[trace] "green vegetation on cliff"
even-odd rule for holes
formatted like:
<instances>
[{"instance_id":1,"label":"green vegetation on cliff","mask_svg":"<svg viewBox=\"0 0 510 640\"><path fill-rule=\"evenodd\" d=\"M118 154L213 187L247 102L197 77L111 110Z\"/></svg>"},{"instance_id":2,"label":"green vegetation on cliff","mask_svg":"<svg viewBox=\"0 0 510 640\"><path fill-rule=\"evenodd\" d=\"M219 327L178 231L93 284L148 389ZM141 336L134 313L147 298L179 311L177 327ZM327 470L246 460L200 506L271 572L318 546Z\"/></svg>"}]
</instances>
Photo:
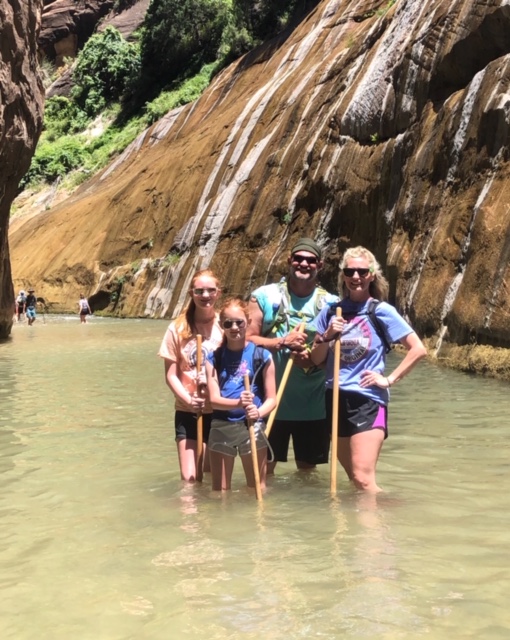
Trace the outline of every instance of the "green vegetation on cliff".
<instances>
[{"instance_id":1,"label":"green vegetation on cliff","mask_svg":"<svg viewBox=\"0 0 510 640\"><path fill-rule=\"evenodd\" d=\"M46 100L44 130L30 168L20 185L20 189L42 183L52 183L67 176L65 186L72 187L102 168L144 129L172 109L197 99L220 69L265 40L278 34L291 20L309 10L319 0L152 0L135 42L127 42L116 29L110 26L90 38L75 60L72 73L73 88L69 97L54 97Z\"/></svg>"},{"instance_id":2,"label":"green vegetation on cliff","mask_svg":"<svg viewBox=\"0 0 510 640\"><path fill-rule=\"evenodd\" d=\"M73 73L74 87L72 93L72 98L75 104L89 116L94 116L101 112L111 103L119 100L130 93L131 88L138 80L141 70L141 60L138 46L127 42L115 28L109 26L101 33L92 36L85 45L78 58Z\"/></svg>"},{"instance_id":3,"label":"green vegetation on cliff","mask_svg":"<svg viewBox=\"0 0 510 640\"><path fill-rule=\"evenodd\" d=\"M188 76L205 64L217 59L223 32L228 22L232 4L230 0L153 0L149 6L142 31L141 43L142 65L152 79L157 80L162 74L166 82L172 81L182 76Z\"/></svg>"}]
</instances>

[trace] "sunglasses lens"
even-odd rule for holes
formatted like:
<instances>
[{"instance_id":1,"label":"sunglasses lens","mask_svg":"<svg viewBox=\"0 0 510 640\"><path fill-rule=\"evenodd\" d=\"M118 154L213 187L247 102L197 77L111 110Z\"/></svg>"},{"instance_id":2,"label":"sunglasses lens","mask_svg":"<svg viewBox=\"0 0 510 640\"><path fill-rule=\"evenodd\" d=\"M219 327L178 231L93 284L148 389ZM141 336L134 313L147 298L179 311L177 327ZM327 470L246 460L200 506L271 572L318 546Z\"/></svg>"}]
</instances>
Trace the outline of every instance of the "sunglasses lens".
<instances>
[{"instance_id":1,"label":"sunglasses lens","mask_svg":"<svg viewBox=\"0 0 510 640\"><path fill-rule=\"evenodd\" d=\"M367 268L344 268L343 271L344 275L348 277L353 277L356 272L360 277L364 277L368 275L371 269Z\"/></svg>"},{"instance_id":2,"label":"sunglasses lens","mask_svg":"<svg viewBox=\"0 0 510 640\"><path fill-rule=\"evenodd\" d=\"M295 254L292 257L292 261L297 263L300 264L306 261L308 264L312 265L317 264L317 258L314 256L306 256Z\"/></svg>"},{"instance_id":3,"label":"sunglasses lens","mask_svg":"<svg viewBox=\"0 0 510 640\"><path fill-rule=\"evenodd\" d=\"M201 296L205 294L203 293L209 293L207 294L212 295L216 294L217 290L216 288L193 288L193 293L198 296Z\"/></svg>"},{"instance_id":4,"label":"sunglasses lens","mask_svg":"<svg viewBox=\"0 0 510 640\"><path fill-rule=\"evenodd\" d=\"M245 320L241 319L237 320L233 319L228 319L223 321L223 327L227 329L231 329L235 324L240 329L244 328L245 324L246 324Z\"/></svg>"}]
</instances>

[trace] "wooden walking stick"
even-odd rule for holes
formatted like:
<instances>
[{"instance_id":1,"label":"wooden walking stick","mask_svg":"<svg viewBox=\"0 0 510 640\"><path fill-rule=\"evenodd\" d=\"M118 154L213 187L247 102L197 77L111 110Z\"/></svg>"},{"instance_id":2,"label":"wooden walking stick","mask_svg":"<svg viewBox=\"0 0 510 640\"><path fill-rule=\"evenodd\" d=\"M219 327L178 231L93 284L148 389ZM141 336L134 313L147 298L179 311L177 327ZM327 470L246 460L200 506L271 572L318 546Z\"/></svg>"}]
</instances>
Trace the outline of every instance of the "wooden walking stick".
<instances>
[{"instance_id":1,"label":"wooden walking stick","mask_svg":"<svg viewBox=\"0 0 510 640\"><path fill-rule=\"evenodd\" d=\"M272 428L276 415L279 404L284 392L286 384L288 380L292 367L293 363L293 359L289 357L289 359L287 363L277 392L276 399L276 405L275 407L269 416L267 421L265 433L266 437L269 437L270 432ZM306 324L307 323L301 322L297 328L297 330L299 333L303 332Z\"/></svg>"},{"instance_id":2,"label":"wooden walking stick","mask_svg":"<svg viewBox=\"0 0 510 640\"><path fill-rule=\"evenodd\" d=\"M262 501L262 495L258 462L258 457L256 445L256 440L254 428L252 420L247 419L249 432L250 444L253 467L255 483L255 491L257 501ZM244 374L244 383L245 391L250 391L250 383L248 374Z\"/></svg>"},{"instance_id":3,"label":"wooden walking stick","mask_svg":"<svg viewBox=\"0 0 510 640\"><path fill-rule=\"evenodd\" d=\"M331 459L330 487L331 495L335 495L337 488L337 468L338 434L339 397L340 393L339 383L340 381L340 360L341 350L340 335L335 339L334 352L333 387L332 414ZM339 306L336 310L336 317L342 317L342 311Z\"/></svg>"},{"instance_id":4,"label":"wooden walking stick","mask_svg":"<svg viewBox=\"0 0 510 640\"><path fill-rule=\"evenodd\" d=\"M196 482L202 482L203 478L203 416L200 410L197 415L197 441L196 464ZM197 333L196 340L197 344L196 359L197 385L197 394L200 394L200 387L198 383L198 377L200 374L202 366L202 336Z\"/></svg>"}]
</instances>

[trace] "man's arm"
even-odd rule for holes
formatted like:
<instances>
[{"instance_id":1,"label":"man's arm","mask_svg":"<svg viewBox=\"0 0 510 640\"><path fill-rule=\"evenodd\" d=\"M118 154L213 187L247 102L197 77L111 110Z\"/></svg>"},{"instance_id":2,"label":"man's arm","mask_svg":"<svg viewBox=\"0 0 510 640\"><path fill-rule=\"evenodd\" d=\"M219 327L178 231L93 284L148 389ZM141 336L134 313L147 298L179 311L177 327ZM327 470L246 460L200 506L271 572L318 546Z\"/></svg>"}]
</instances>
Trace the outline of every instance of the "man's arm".
<instances>
[{"instance_id":1,"label":"man's arm","mask_svg":"<svg viewBox=\"0 0 510 640\"><path fill-rule=\"evenodd\" d=\"M263 313L256 298L252 296L250 299L248 306L248 312L250 320L246 333L246 338L250 341L272 351L279 351L285 344L285 337L266 337L262 336L263 318Z\"/></svg>"}]
</instances>

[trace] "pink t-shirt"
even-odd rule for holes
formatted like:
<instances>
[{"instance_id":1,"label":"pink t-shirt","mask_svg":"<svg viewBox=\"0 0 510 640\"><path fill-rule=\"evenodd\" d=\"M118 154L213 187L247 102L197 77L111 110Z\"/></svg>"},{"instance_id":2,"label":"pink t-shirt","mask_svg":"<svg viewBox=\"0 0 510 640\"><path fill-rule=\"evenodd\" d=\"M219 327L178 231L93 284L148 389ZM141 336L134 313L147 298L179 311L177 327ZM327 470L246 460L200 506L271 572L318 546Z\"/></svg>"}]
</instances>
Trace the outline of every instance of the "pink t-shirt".
<instances>
[{"instance_id":1,"label":"pink t-shirt","mask_svg":"<svg viewBox=\"0 0 510 640\"><path fill-rule=\"evenodd\" d=\"M178 368L178 377L187 391L192 395L196 390L196 382L197 374L196 370L197 352L197 347L196 336L186 339L179 336L176 330L174 321L169 326L163 339L158 355L163 358L177 364ZM205 363L208 353L212 352L221 344L223 337L223 333L221 329L217 318L212 328L211 337L202 339L202 367L205 367ZM184 403L176 395L175 402L175 410L189 411L189 406ZM211 413L212 409L208 401L206 401L203 413Z\"/></svg>"}]
</instances>

